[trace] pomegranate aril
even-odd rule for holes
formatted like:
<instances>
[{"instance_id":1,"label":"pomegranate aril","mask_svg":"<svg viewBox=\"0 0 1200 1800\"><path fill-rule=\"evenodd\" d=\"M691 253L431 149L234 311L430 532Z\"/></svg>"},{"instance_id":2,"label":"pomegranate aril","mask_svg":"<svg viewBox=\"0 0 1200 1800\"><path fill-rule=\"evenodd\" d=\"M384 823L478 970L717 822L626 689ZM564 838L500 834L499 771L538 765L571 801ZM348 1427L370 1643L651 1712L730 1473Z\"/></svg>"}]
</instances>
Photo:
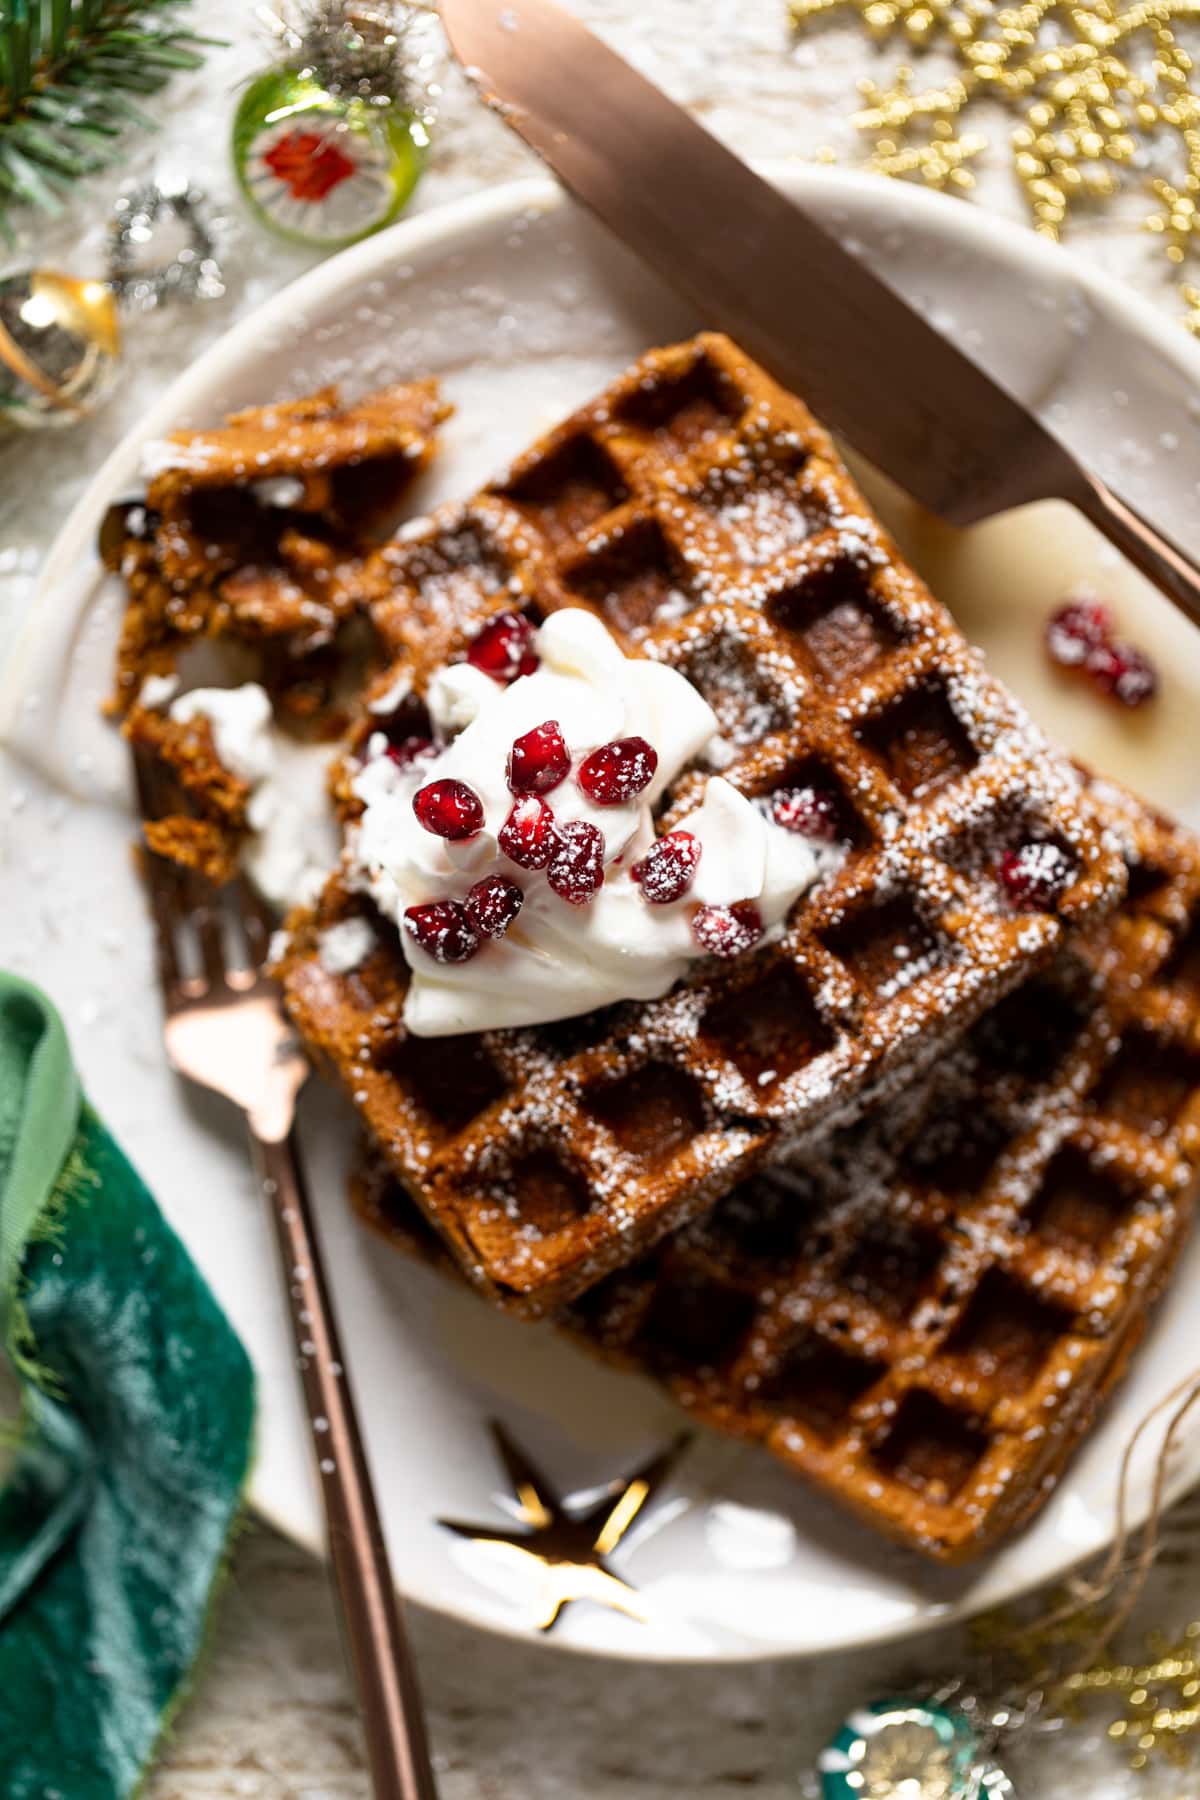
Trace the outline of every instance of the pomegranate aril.
<instances>
[{"instance_id":1,"label":"pomegranate aril","mask_svg":"<svg viewBox=\"0 0 1200 1800\"><path fill-rule=\"evenodd\" d=\"M464 910L470 926L481 936L496 939L501 938L516 918L522 907L524 895L517 883L501 875L492 875L482 879L473 885L465 897Z\"/></svg>"},{"instance_id":2,"label":"pomegranate aril","mask_svg":"<svg viewBox=\"0 0 1200 1800\"><path fill-rule=\"evenodd\" d=\"M534 628L529 619L518 613L505 613L492 620L477 636L467 651L467 661L501 684L508 685L520 676L533 673L539 667L539 660L533 648Z\"/></svg>"},{"instance_id":3,"label":"pomegranate aril","mask_svg":"<svg viewBox=\"0 0 1200 1800\"><path fill-rule=\"evenodd\" d=\"M391 762L400 769L406 769L434 752L435 746L430 739L418 736L410 736L396 742L388 743L384 753Z\"/></svg>"},{"instance_id":4,"label":"pomegranate aril","mask_svg":"<svg viewBox=\"0 0 1200 1800\"><path fill-rule=\"evenodd\" d=\"M660 837L648 850L646 856L630 869L631 878L640 885L643 898L652 905L664 905L679 900L692 884L701 856L701 844L690 832L677 830Z\"/></svg>"},{"instance_id":5,"label":"pomegranate aril","mask_svg":"<svg viewBox=\"0 0 1200 1800\"><path fill-rule=\"evenodd\" d=\"M760 911L751 901L740 901L727 906L710 905L700 907L692 919L692 932L699 946L709 954L724 958L732 958L752 948L763 935L764 926Z\"/></svg>"},{"instance_id":6,"label":"pomegranate aril","mask_svg":"<svg viewBox=\"0 0 1200 1800\"><path fill-rule=\"evenodd\" d=\"M998 877L1013 903L1021 907L1047 911L1052 906L1068 884L1072 871L1072 863L1066 852L1053 843L1029 843L1006 852L999 865Z\"/></svg>"},{"instance_id":7,"label":"pomegranate aril","mask_svg":"<svg viewBox=\"0 0 1200 1800\"><path fill-rule=\"evenodd\" d=\"M498 834L498 844L501 851L520 867L532 870L545 868L559 840L553 812L547 803L536 794L517 798Z\"/></svg>"},{"instance_id":8,"label":"pomegranate aril","mask_svg":"<svg viewBox=\"0 0 1200 1800\"><path fill-rule=\"evenodd\" d=\"M624 804L644 790L652 781L658 765L658 754L644 738L634 736L608 743L591 752L578 771L577 780L582 791L599 806Z\"/></svg>"},{"instance_id":9,"label":"pomegranate aril","mask_svg":"<svg viewBox=\"0 0 1200 1800\"><path fill-rule=\"evenodd\" d=\"M476 835L484 824L484 809L479 797L466 783L450 778L441 778L419 789L413 799L413 810L420 824L432 834L450 841L461 841Z\"/></svg>"},{"instance_id":10,"label":"pomegranate aril","mask_svg":"<svg viewBox=\"0 0 1200 1800\"><path fill-rule=\"evenodd\" d=\"M1101 602L1089 599L1078 599L1064 604L1051 615L1045 627L1046 648L1053 660L1066 666L1084 665L1092 651L1107 644L1112 636L1113 620L1108 608Z\"/></svg>"},{"instance_id":11,"label":"pomegranate aril","mask_svg":"<svg viewBox=\"0 0 1200 1800\"><path fill-rule=\"evenodd\" d=\"M1120 639L1092 650L1086 661L1087 672L1101 689L1127 707L1138 707L1155 696L1158 686L1157 672L1147 657L1132 645Z\"/></svg>"},{"instance_id":12,"label":"pomegranate aril","mask_svg":"<svg viewBox=\"0 0 1200 1800\"><path fill-rule=\"evenodd\" d=\"M507 761L507 780L510 790L516 794L549 792L563 781L569 773L571 757L557 720L547 720L515 740Z\"/></svg>"},{"instance_id":13,"label":"pomegranate aril","mask_svg":"<svg viewBox=\"0 0 1200 1800\"><path fill-rule=\"evenodd\" d=\"M771 816L776 824L787 830L824 842L834 843L842 834L842 823L837 801L828 790L809 785L778 789L770 797Z\"/></svg>"},{"instance_id":14,"label":"pomegranate aril","mask_svg":"<svg viewBox=\"0 0 1200 1800\"><path fill-rule=\"evenodd\" d=\"M574 905L586 905L603 884L605 844L603 833L594 825L585 821L571 821L559 828L558 841L547 867L547 879L552 889L563 899Z\"/></svg>"},{"instance_id":15,"label":"pomegranate aril","mask_svg":"<svg viewBox=\"0 0 1200 1800\"><path fill-rule=\"evenodd\" d=\"M438 963L461 963L473 958L481 947L481 941L463 906L451 899L418 904L405 910L403 921L405 929L413 940Z\"/></svg>"}]
</instances>

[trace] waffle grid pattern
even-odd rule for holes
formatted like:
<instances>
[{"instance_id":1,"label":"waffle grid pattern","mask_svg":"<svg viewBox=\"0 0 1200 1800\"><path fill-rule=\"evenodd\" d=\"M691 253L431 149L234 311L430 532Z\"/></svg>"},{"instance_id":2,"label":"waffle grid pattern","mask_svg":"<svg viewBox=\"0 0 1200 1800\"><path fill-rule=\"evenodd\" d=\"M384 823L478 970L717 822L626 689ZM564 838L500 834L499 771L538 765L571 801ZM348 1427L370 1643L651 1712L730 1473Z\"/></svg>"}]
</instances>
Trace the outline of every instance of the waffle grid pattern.
<instances>
[{"instance_id":1,"label":"waffle grid pattern","mask_svg":"<svg viewBox=\"0 0 1200 1800\"><path fill-rule=\"evenodd\" d=\"M329 677L318 661L343 623L371 599L369 545L377 526L390 524L401 497L432 454L435 429L447 412L432 380L386 388L343 406L334 387L288 403L235 412L220 427L178 432L146 452L152 461L145 502L111 508L100 539L105 562L125 580L128 598L119 647L112 710L123 714L135 703L145 676L171 674L181 650L200 637L231 637L267 658L263 678L274 694L302 712L314 704L304 688Z\"/></svg>"},{"instance_id":2,"label":"waffle grid pattern","mask_svg":"<svg viewBox=\"0 0 1200 1800\"><path fill-rule=\"evenodd\" d=\"M630 653L667 661L700 688L722 723L721 774L752 798L814 780L837 796L848 852L841 868L794 907L782 941L728 965L703 965L667 998L538 1030L409 1043L400 1022L406 973L395 935L378 920L379 949L363 968L338 979L319 966L321 929L366 906L337 878L312 919L298 922L281 971L296 1022L354 1096L366 1125L473 1278L508 1305L544 1313L630 1260L752 1172L858 1108L886 1080L906 1078L1060 941L1063 929L1112 901L1124 876L1119 856L1079 803L1078 779L998 686L878 526L813 418L724 339L709 336L651 355L532 450L478 499L411 528L379 554L390 589L372 613L393 662L374 690L376 703L406 673L413 685L395 730L416 730L425 683L501 611L590 607ZM994 878L1004 851L1034 840L1065 849L1074 872L1052 913L1014 910ZM664 829L695 804L708 767L686 771L665 799ZM380 726L377 711L360 724L357 748Z\"/></svg>"},{"instance_id":3,"label":"waffle grid pattern","mask_svg":"<svg viewBox=\"0 0 1200 1800\"><path fill-rule=\"evenodd\" d=\"M717 1428L764 1444L791 1469L892 1537L940 1560L963 1561L1004 1536L1041 1504L1140 1337L1151 1300L1168 1275L1190 1219L1200 1148L1200 843L1105 785L1096 795L1127 849L1131 891L1119 914L1078 939L983 1016L933 1078L913 1085L885 1114L838 1135L822 1154L752 1178L635 1268L614 1274L564 1311L559 1323L594 1351L661 1379L688 1409ZM441 1246L379 1161L358 1191L364 1213L411 1250L442 1256Z\"/></svg>"}]
</instances>

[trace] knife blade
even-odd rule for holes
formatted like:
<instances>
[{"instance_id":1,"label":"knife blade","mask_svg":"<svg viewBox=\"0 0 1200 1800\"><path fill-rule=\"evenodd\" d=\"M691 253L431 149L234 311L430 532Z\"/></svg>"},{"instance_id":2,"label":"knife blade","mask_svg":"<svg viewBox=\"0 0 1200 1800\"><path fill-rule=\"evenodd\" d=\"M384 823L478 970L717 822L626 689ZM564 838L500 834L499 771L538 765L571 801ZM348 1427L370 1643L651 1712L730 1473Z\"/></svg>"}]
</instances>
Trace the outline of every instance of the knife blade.
<instances>
[{"instance_id":1,"label":"knife blade","mask_svg":"<svg viewBox=\"0 0 1200 1800\"><path fill-rule=\"evenodd\" d=\"M441 16L453 50L481 94L582 202L694 307L705 325L723 330L788 387L798 391L830 428L929 509L953 524L966 525L1037 498L1061 497L1075 504L1194 620L1200 624L1200 573L1187 556L1086 470L1040 421L803 209L766 182L554 0L441 0Z\"/></svg>"}]
</instances>

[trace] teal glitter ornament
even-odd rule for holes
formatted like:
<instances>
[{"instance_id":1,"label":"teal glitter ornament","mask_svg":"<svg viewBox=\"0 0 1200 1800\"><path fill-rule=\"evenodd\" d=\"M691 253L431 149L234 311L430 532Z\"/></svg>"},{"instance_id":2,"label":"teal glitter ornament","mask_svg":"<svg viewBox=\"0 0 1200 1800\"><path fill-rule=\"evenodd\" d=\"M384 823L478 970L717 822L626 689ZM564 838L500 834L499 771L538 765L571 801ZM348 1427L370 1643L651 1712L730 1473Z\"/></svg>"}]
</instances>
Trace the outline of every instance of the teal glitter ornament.
<instances>
[{"instance_id":1,"label":"teal glitter ornament","mask_svg":"<svg viewBox=\"0 0 1200 1800\"><path fill-rule=\"evenodd\" d=\"M356 4L351 0L320 0L291 23L277 22L287 61L256 76L241 98L232 125L232 153L238 181L249 206L261 222L289 239L331 250L352 243L392 222L403 211L423 171L429 144L430 114L416 92L408 67L404 19L391 8Z\"/></svg>"},{"instance_id":2,"label":"teal glitter ornament","mask_svg":"<svg viewBox=\"0 0 1200 1800\"><path fill-rule=\"evenodd\" d=\"M934 1703L908 1698L890 1698L853 1712L818 1759L823 1800L983 1800L1016 1800L1011 1786L1003 1772L985 1758L979 1736L964 1714Z\"/></svg>"}]
</instances>

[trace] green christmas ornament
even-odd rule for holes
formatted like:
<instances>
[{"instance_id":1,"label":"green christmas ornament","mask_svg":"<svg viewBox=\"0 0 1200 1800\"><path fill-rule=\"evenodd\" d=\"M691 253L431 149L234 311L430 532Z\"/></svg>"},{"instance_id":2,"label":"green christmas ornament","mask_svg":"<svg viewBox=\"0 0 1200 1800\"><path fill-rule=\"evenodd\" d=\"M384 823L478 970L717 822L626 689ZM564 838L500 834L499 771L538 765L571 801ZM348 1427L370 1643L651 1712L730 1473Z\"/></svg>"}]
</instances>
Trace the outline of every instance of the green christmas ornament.
<instances>
[{"instance_id":1,"label":"green christmas ornament","mask_svg":"<svg viewBox=\"0 0 1200 1800\"><path fill-rule=\"evenodd\" d=\"M429 144L429 113L417 98L407 64L402 23L392 8L355 4L355 0L320 0L291 23L280 21L277 27L287 53L287 63L259 74L244 93L233 121L232 150L238 180L251 209L262 222L289 239L330 250L354 242L392 222L405 207L422 173Z\"/></svg>"}]
</instances>

